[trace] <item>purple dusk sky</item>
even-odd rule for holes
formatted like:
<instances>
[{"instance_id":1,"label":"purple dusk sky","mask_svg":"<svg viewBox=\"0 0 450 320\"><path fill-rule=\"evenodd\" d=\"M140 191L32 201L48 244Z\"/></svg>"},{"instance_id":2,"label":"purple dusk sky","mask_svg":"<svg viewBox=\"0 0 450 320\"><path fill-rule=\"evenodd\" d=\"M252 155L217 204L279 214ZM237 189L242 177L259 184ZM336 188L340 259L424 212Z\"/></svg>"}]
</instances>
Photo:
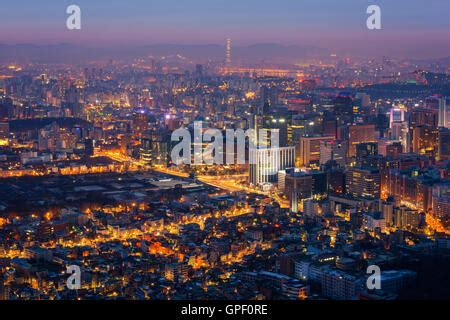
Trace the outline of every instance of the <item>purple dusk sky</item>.
<instances>
[{"instance_id":1,"label":"purple dusk sky","mask_svg":"<svg viewBox=\"0 0 450 320\"><path fill-rule=\"evenodd\" d=\"M416 57L441 57L450 56L450 20L448 16L450 9L450 1L446 0L339 0L227 0L90 0L22 0L18 1L2 1L0 13L0 43L32 43L43 44L64 42L90 45L176 43L185 44L208 43L223 43L225 38L231 37L235 45L243 45L266 42L313 45L341 52L353 52L378 55L383 54ZM71 4L80 5L82 12L82 30L70 31L66 29L66 7ZM369 4L378 4L382 10L382 30L369 31L366 27L366 10Z\"/></svg>"}]
</instances>

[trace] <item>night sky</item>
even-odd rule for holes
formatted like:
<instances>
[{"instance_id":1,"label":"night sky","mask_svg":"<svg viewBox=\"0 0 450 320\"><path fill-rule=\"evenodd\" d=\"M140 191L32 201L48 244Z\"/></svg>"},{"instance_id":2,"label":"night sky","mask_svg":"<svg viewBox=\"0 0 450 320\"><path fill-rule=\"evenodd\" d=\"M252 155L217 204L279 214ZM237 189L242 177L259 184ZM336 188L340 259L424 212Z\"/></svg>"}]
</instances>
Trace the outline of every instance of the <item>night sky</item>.
<instances>
[{"instance_id":1,"label":"night sky","mask_svg":"<svg viewBox=\"0 0 450 320\"><path fill-rule=\"evenodd\" d=\"M365 51L379 54L384 52L408 55L438 57L450 56L450 1L446 0L313 0L121 0L23 0L17 1L3 0L0 6L0 43L36 43L41 44L65 42L94 45L172 43L186 44L207 43L223 43L225 38L231 37L236 45L243 45L266 42L313 45L340 51ZM82 10L82 31L67 31L65 24L67 16L65 10L69 4L78 4ZM366 28L366 9L369 4L378 4L382 10L382 30L370 31Z\"/></svg>"}]
</instances>

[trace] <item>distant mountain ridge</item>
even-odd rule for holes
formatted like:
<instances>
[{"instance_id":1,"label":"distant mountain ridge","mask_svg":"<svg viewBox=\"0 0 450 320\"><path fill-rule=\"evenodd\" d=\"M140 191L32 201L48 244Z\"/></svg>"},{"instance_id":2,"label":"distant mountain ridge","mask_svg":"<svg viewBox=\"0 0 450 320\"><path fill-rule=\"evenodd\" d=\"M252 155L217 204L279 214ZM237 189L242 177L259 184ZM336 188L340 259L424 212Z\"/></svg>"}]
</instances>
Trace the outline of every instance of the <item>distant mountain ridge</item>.
<instances>
[{"instance_id":1,"label":"distant mountain ridge","mask_svg":"<svg viewBox=\"0 0 450 320\"><path fill-rule=\"evenodd\" d=\"M61 44L42 45L30 44L18 44L14 45L4 44L0 44L0 62L13 62L68 63L77 63L95 60L115 59L124 60L130 60L134 58L145 56L162 56L167 55L180 54L190 59L200 61L215 60L219 61L225 59L225 45L209 44L188 45L178 44L160 44L137 46L122 46L92 47L81 45L66 44ZM238 60L265 60L290 62L296 59L303 58L324 57L329 56L329 50L312 46L306 46L292 45L288 46L277 44L268 43L266 44L262 43L246 46L234 46L232 50L233 59Z\"/></svg>"}]
</instances>

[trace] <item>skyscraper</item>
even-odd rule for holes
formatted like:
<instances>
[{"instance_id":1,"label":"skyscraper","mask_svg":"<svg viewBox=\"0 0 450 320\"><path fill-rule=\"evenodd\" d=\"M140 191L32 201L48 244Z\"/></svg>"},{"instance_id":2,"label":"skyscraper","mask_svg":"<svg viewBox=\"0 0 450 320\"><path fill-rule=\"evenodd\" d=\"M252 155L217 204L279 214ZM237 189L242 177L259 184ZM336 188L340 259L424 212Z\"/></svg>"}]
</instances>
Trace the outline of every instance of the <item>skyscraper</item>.
<instances>
[{"instance_id":1,"label":"skyscraper","mask_svg":"<svg viewBox=\"0 0 450 320\"><path fill-rule=\"evenodd\" d=\"M347 173L346 178L346 186L347 192L356 197L380 198L380 190L381 178L380 173L377 169L355 168L350 169Z\"/></svg>"},{"instance_id":2,"label":"skyscraper","mask_svg":"<svg viewBox=\"0 0 450 320\"><path fill-rule=\"evenodd\" d=\"M361 143L372 142L376 142L377 140L376 130L375 125L371 124L366 125L354 125L350 126L349 131L349 157L353 157L356 156L356 146Z\"/></svg>"},{"instance_id":3,"label":"skyscraper","mask_svg":"<svg viewBox=\"0 0 450 320\"><path fill-rule=\"evenodd\" d=\"M378 144L373 142L369 142L367 143L361 143L357 145L356 146L356 156L357 160L360 160L366 158L370 156L374 156L378 155Z\"/></svg>"},{"instance_id":4,"label":"skyscraper","mask_svg":"<svg viewBox=\"0 0 450 320\"><path fill-rule=\"evenodd\" d=\"M392 108L389 113L390 124L390 128L392 128L393 123L396 122L401 122L405 121L405 113L403 109L396 108Z\"/></svg>"},{"instance_id":5,"label":"skyscraper","mask_svg":"<svg viewBox=\"0 0 450 320\"><path fill-rule=\"evenodd\" d=\"M168 163L170 148L170 135L164 131L158 132L147 132L141 139L141 143L140 154L141 160L147 164L150 164L154 166L166 166Z\"/></svg>"},{"instance_id":6,"label":"skyscraper","mask_svg":"<svg viewBox=\"0 0 450 320\"><path fill-rule=\"evenodd\" d=\"M288 133L289 125L289 120L287 116L282 114L277 114L271 113L269 114L264 114L260 117L261 123L260 130L264 130L267 138L267 142L261 141L260 139L260 143L270 145L271 134L278 134L278 146L285 147L289 145Z\"/></svg>"},{"instance_id":7,"label":"skyscraper","mask_svg":"<svg viewBox=\"0 0 450 320\"><path fill-rule=\"evenodd\" d=\"M313 137L301 137L299 142L298 149L298 156L296 160L297 166L301 167L302 166L308 166L313 163L319 164L320 160L321 152L321 141L327 141L334 140L334 136L321 137L323 136L317 136Z\"/></svg>"},{"instance_id":8,"label":"skyscraper","mask_svg":"<svg viewBox=\"0 0 450 320\"><path fill-rule=\"evenodd\" d=\"M420 108L422 109L416 109L412 110L410 114L409 121L410 129L411 129L416 126L425 125L431 126L434 127L438 126L439 115L436 109L426 109Z\"/></svg>"},{"instance_id":9,"label":"skyscraper","mask_svg":"<svg viewBox=\"0 0 450 320\"><path fill-rule=\"evenodd\" d=\"M450 129L441 128L439 131L438 146L438 152L439 160L450 160Z\"/></svg>"},{"instance_id":10,"label":"skyscraper","mask_svg":"<svg viewBox=\"0 0 450 320\"><path fill-rule=\"evenodd\" d=\"M14 112L14 108L13 101L9 98L1 98L0 101L0 120L3 120L7 121L8 119L12 118Z\"/></svg>"},{"instance_id":11,"label":"skyscraper","mask_svg":"<svg viewBox=\"0 0 450 320\"><path fill-rule=\"evenodd\" d=\"M412 145L411 145L413 153L424 154L429 154L429 155L433 154L437 151L438 133L439 133L438 128L429 126L421 125L423 126L418 126L413 128L412 135Z\"/></svg>"},{"instance_id":12,"label":"skyscraper","mask_svg":"<svg viewBox=\"0 0 450 320\"><path fill-rule=\"evenodd\" d=\"M226 41L226 65L227 67L231 66L232 62L231 49L232 51L232 40L229 38L227 38Z\"/></svg>"},{"instance_id":13,"label":"skyscraper","mask_svg":"<svg viewBox=\"0 0 450 320\"><path fill-rule=\"evenodd\" d=\"M278 92L278 88L274 86L267 86L265 85L260 88L260 93L261 103L259 111L260 114L264 114L272 111L273 106L277 105L279 103Z\"/></svg>"},{"instance_id":14,"label":"skyscraper","mask_svg":"<svg viewBox=\"0 0 450 320\"><path fill-rule=\"evenodd\" d=\"M434 216L441 218L449 217L450 213L450 184L438 184L433 187L433 191L432 202L433 212Z\"/></svg>"},{"instance_id":15,"label":"skyscraper","mask_svg":"<svg viewBox=\"0 0 450 320\"><path fill-rule=\"evenodd\" d=\"M85 156L92 157L94 154L94 140L92 139L85 139L84 143L85 147Z\"/></svg>"},{"instance_id":16,"label":"skyscraper","mask_svg":"<svg viewBox=\"0 0 450 320\"><path fill-rule=\"evenodd\" d=\"M276 182L278 176L278 172L287 168L293 167L295 159L295 147L284 147L282 148L268 148L250 149L250 156L251 162L249 167L250 183L254 185L260 185L262 184Z\"/></svg>"},{"instance_id":17,"label":"skyscraper","mask_svg":"<svg viewBox=\"0 0 450 320\"><path fill-rule=\"evenodd\" d=\"M309 198L313 195L313 175L305 172L292 172L286 175L285 192L286 195L291 202L291 207L294 207L298 206L298 201Z\"/></svg>"},{"instance_id":18,"label":"skyscraper","mask_svg":"<svg viewBox=\"0 0 450 320\"><path fill-rule=\"evenodd\" d=\"M341 142L337 140L320 140L320 165L327 163L329 161L333 160L342 167L344 167L346 162L346 158L347 148L346 143Z\"/></svg>"},{"instance_id":19,"label":"skyscraper","mask_svg":"<svg viewBox=\"0 0 450 320\"><path fill-rule=\"evenodd\" d=\"M447 106L447 98L445 97L443 97L439 99L439 127L448 128L449 126L449 120Z\"/></svg>"}]
</instances>

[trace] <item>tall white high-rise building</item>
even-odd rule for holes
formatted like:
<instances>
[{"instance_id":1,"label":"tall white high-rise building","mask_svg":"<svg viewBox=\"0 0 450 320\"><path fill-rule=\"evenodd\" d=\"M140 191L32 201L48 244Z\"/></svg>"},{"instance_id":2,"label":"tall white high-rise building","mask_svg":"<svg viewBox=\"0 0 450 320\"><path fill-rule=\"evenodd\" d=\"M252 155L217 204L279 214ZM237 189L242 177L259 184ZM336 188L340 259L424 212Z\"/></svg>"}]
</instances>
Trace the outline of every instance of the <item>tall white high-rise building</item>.
<instances>
[{"instance_id":1,"label":"tall white high-rise building","mask_svg":"<svg viewBox=\"0 0 450 320\"><path fill-rule=\"evenodd\" d=\"M448 114L447 99L446 97L443 97L439 99L439 127L448 128L449 128L449 126L450 118Z\"/></svg>"},{"instance_id":2,"label":"tall white high-rise building","mask_svg":"<svg viewBox=\"0 0 450 320\"><path fill-rule=\"evenodd\" d=\"M273 148L260 148L250 149L250 160L249 171L250 183L254 185L259 185L276 182L278 178L278 171L293 167L294 167L295 161L295 147L285 147L277 148L271 147Z\"/></svg>"},{"instance_id":3,"label":"tall white high-rise building","mask_svg":"<svg viewBox=\"0 0 450 320\"><path fill-rule=\"evenodd\" d=\"M232 40L229 38L227 38L226 41L226 66L231 66L232 62L231 49L232 51Z\"/></svg>"},{"instance_id":4,"label":"tall white high-rise building","mask_svg":"<svg viewBox=\"0 0 450 320\"><path fill-rule=\"evenodd\" d=\"M402 143L403 149L404 151L408 150L408 144L409 138L408 140L409 134L409 130L408 125L406 121L400 122L395 121L391 124L390 133L390 137L392 140L399 141Z\"/></svg>"}]
</instances>

